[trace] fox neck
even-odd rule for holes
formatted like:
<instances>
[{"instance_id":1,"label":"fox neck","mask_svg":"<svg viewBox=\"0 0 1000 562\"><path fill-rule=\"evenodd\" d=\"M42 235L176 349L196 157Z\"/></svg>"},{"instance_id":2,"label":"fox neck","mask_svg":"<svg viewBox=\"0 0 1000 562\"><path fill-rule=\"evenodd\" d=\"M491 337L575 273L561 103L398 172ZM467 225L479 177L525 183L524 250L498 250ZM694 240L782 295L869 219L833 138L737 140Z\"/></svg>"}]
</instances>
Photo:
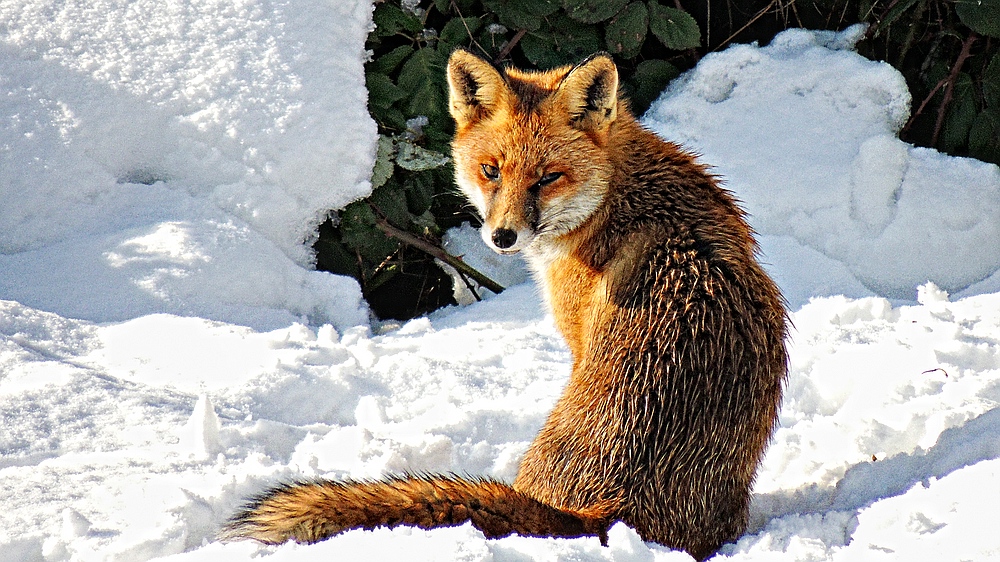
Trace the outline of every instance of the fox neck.
<instances>
[{"instance_id":1,"label":"fox neck","mask_svg":"<svg viewBox=\"0 0 1000 562\"><path fill-rule=\"evenodd\" d=\"M579 253L579 251L591 238L598 227L600 212L604 204L603 200L579 226L567 233L555 234L544 234L537 236L523 252L534 275L539 280L546 276L547 272L563 260L571 258Z\"/></svg>"},{"instance_id":2,"label":"fox neck","mask_svg":"<svg viewBox=\"0 0 1000 562\"><path fill-rule=\"evenodd\" d=\"M586 259L589 247L606 220L607 195L601 203L580 226L570 232L560 235L544 235L537 238L523 251L537 284L541 288L547 308L552 315L570 350L575 364L585 356L594 310L602 296L607 294L607 282L603 273Z\"/></svg>"}]
</instances>

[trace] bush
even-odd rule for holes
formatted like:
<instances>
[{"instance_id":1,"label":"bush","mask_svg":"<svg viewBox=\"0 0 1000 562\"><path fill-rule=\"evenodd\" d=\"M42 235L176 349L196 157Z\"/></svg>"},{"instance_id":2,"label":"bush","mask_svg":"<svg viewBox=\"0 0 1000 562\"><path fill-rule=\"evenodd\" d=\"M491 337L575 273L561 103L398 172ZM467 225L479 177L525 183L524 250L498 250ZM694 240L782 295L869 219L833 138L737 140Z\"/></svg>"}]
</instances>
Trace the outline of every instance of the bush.
<instances>
[{"instance_id":1,"label":"bush","mask_svg":"<svg viewBox=\"0 0 1000 562\"><path fill-rule=\"evenodd\" d=\"M382 318L409 318L451 303L451 279L438 268L426 247L439 247L442 231L466 221L476 222L463 197L454 189L448 155L452 126L447 110L446 60L455 48L464 47L491 61L527 67L549 68L577 61L603 49L614 54L622 72L623 82L638 112L642 112L679 71L673 62L691 58L683 52L701 45L700 31L693 18L681 10L652 1L604 0L467 0L424 2L390 0L376 3L373 17L376 27L366 43L374 55L365 70L370 112L379 125L379 147L372 179L373 193L369 198L350 204L321 227L316 247L318 269L356 277L375 313ZM425 243L420 250L414 241Z\"/></svg>"},{"instance_id":2,"label":"bush","mask_svg":"<svg viewBox=\"0 0 1000 562\"><path fill-rule=\"evenodd\" d=\"M775 33L791 26L835 30L863 20L872 24L858 51L871 58L888 61L903 72L914 95L914 115L902 133L903 140L1000 163L1000 57L997 53L1000 29L1000 0L849 0L773 1L765 5L752 0L707 1L684 11L679 2L624 0L385 0L375 4L374 29L365 45L373 54L365 69L370 111L379 128L379 147L372 179L373 193L369 198L350 204L322 226L315 246L318 269L352 276L360 281L365 297L379 317L406 319L452 303L451 280L434 262L442 258L462 269L461 259L445 255L440 248L440 236L448 228L477 219L453 185L449 143L453 127L447 112L446 60L455 48L463 47L499 65L546 69L575 62L597 51L608 51L618 64L622 84L636 114L641 115L672 79L695 64L702 55L734 42L769 41ZM462 275L486 283L476 272L465 268Z\"/></svg>"},{"instance_id":3,"label":"bush","mask_svg":"<svg viewBox=\"0 0 1000 562\"><path fill-rule=\"evenodd\" d=\"M1000 45L1000 0L896 0L888 2L881 0L866 6L863 2L860 8L871 14L867 40L858 48L863 55L889 62L904 73L914 99L914 107L909 121L901 133L901 138L920 145L933 147L952 155L969 155L989 162L1000 163Z\"/></svg>"}]
</instances>

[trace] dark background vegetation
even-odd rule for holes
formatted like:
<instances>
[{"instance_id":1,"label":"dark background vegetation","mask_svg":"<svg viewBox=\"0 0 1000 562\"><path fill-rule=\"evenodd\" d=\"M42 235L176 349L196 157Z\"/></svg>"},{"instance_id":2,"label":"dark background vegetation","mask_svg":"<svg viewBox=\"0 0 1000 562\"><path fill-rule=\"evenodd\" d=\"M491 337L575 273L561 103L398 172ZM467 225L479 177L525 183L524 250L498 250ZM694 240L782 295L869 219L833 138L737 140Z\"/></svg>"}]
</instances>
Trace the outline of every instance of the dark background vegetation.
<instances>
[{"instance_id":1,"label":"dark background vegetation","mask_svg":"<svg viewBox=\"0 0 1000 562\"><path fill-rule=\"evenodd\" d=\"M318 269L351 276L359 280L366 298L379 318L407 319L452 303L451 279L437 265L434 255L441 258L440 238L444 231L465 221L479 223L454 186L448 156L452 124L447 112L446 59L453 49L463 47L497 64L543 69L576 62L597 51L611 52L618 65L622 84L636 114L641 116L673 77L694 66L702 56L735 43L768 43L775 34L790 27L839 30L860 21L869 24L865 38L857 47L861 55L893 65L904 74L913 96L912 116L899 135L904 141L1000 164L1000 0L717 0L383 0L375 3L374 28L366 44L373 54L366 68L370 112L380 128L379 150L372 180L374 193L336 213L322 226L315 246Z\"/></svg>"}]
</instances>

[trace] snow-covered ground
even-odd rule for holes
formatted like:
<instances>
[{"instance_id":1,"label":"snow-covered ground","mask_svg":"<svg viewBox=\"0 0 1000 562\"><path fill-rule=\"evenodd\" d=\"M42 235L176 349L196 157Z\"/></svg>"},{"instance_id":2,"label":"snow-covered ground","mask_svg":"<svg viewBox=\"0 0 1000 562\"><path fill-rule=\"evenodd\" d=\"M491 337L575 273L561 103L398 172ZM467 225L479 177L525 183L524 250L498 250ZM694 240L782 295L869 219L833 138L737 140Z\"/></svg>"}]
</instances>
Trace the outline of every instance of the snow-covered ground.
<instances>
[{"instance_id":1,"label":"snow-covered ground","mask_svg":"<svg viewBox=\"0 0 1000 562\"><path fill-rule=\"evenodd\" d=\"M557 396L569 372L569 354L528 282L481 303L397 325L371 326L354 281L308 270L310 234L326 212L366 193L376 131L365 110L363 64L370 0L72 2L0 2L0 511L0 560L395 560L688 560L687 555L642 542L626 526L613 527L608 548L591 539L485 539L472 527L355 531L312 546L216 542L214 533L243 499L276 481L298 477L370 477L405 471L447 471L513 478L520 457ZM649 127L705 155L750 210L769 268L791 301L791 370L780 426L759 474L751 528L717 560L1000 560L1000 273L1000 169L910 146L895 139L910 99L899 73L851 52L858 29L839 34L789 31L766 47L740 46L709 56L666 93L644 118ZM474 234L457 232L451 241L476 260Z\"/></svg>"}]
</instances>

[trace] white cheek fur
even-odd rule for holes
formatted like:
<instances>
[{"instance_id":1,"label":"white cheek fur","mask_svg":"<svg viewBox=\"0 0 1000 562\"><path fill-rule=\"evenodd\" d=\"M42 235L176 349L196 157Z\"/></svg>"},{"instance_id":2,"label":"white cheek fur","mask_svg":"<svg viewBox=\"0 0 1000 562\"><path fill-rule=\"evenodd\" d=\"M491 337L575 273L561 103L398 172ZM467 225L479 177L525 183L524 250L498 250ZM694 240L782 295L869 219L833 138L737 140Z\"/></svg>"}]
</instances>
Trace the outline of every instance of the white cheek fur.
<instances>
[{"instance_id":1,"label":"white cheek fur","mask_svg":"<svg viewBox=\"0 0 1000 562\"><path fill-rule=\"evenodd\" d=\"M547 234L560 235L573 230L585 222L602 203L606 194L606 182L598 180L591 180L580 187L577 193L553 199L543 206L541 213L540 222Z\"/></svg>"},{"instance_id":2,"label":"white cheek fur","mask_svg":"<svg viewBox=\"0 0 1000 562\"><path fill-rule=\"evenodd\" d=\"M462 174L456 174L456 182L463 193L466 197L475 207L481 218L485 217L487 208L486 201L481 191L475 183L475 182L466 177Z\"/></svg>"}]
</instances>

